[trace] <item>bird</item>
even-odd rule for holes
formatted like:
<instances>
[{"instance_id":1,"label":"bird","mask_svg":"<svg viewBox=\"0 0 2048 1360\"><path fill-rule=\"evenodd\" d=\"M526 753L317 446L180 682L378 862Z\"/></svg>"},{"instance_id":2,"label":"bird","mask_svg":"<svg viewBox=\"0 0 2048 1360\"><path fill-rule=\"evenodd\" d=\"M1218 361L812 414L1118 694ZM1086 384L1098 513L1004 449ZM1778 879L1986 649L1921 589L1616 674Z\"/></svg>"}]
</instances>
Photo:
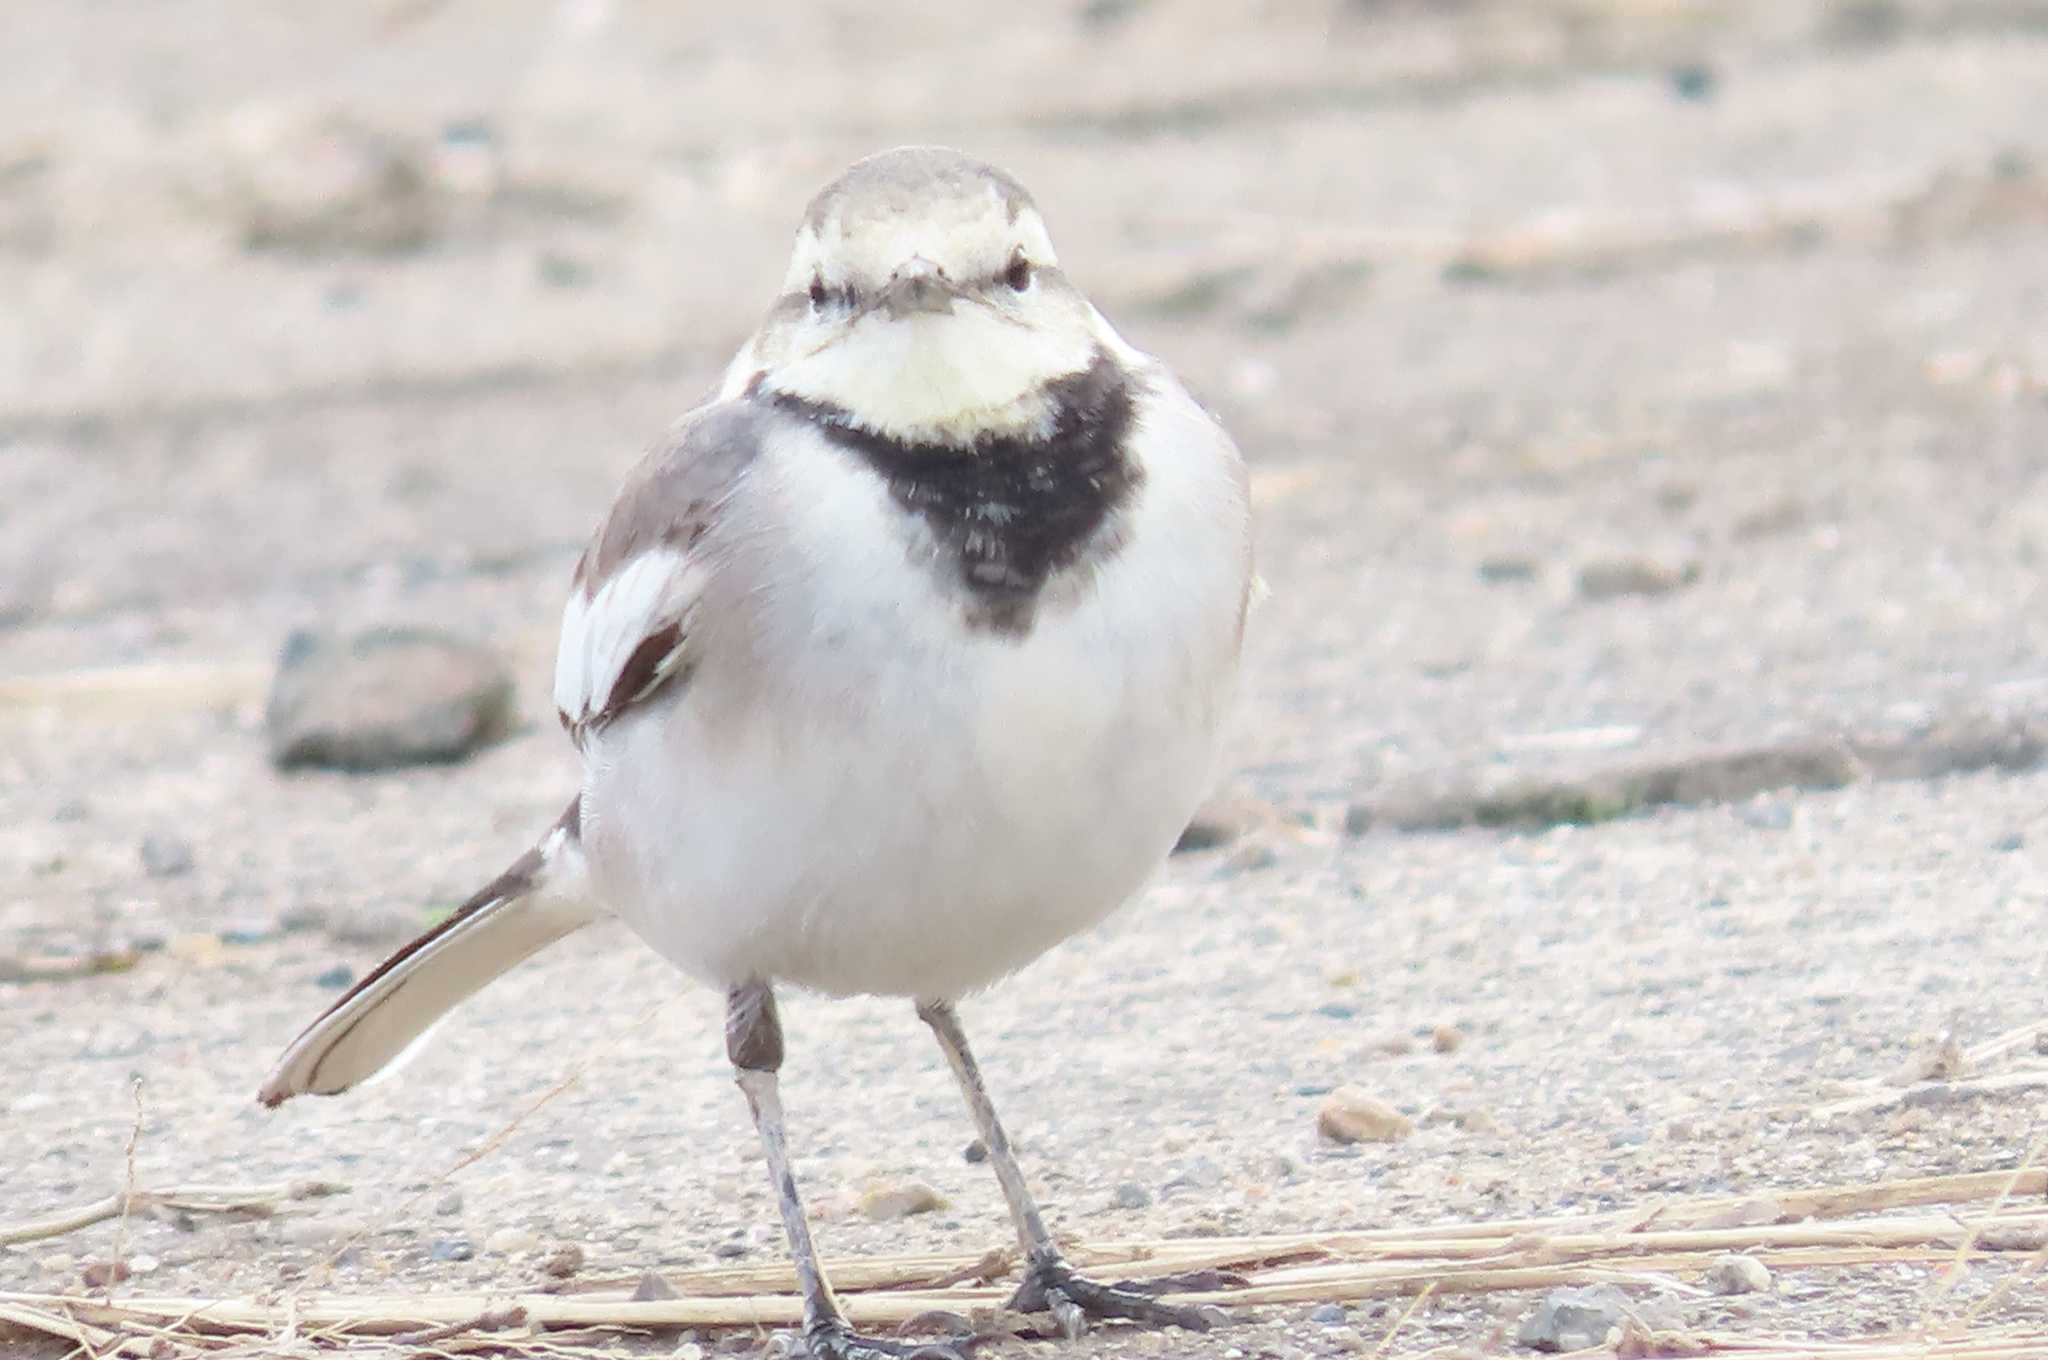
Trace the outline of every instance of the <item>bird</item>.
<instances>
[{"instance_id":1,"label":"bird","mask_svg":"<svg viewBox=\"0 0 2048 1360\"><path fill-rule=\"evenodd\" d=\"M808 203L778 296L708 398L675 423L631 472L575 567L561 623L553 701L582 759L582 783L558 820L503 873L356 983L287 1047L259 1091L262 1104L345 1091L407 1057L458 1004L535 952L597 919L615 916L687 976L726 993L726 1051L761 1142L804 1304L795 1348L820 1360L961 1352L855 1333L821 1269L791 1167L778 1075L785 1054L775 989L908 999L943 1051L998 1179L1023 1252L1016 1308L1051 1316L1070 1338L1105 1316L1206 1330L1218 1310L1178 1306L1144 1288L1091 1281L1067 1263L1033 1200L964 1032L957 1006L1127 902L1164 860L1216 775L1255 580L1246 463L1228 432L1165 365L1124 340L1064 271L1034 199L1011 174L947 147L899 147L855 162Z\"/></svg>"}]
</instances>

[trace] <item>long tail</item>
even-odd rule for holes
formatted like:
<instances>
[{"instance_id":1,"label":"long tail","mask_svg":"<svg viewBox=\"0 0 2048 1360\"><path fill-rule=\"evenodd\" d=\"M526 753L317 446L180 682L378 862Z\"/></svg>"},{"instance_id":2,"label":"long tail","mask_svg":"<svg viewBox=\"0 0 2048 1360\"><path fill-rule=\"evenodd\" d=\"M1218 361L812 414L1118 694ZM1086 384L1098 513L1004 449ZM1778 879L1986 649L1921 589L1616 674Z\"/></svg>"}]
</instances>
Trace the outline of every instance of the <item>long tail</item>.
<instances>
[{"instance_id":1,"label":"long tail","mask_svg":"<svg viewBox=\"0 0 2048 1360\"><path fill-rule=\"evenodd\" d=\"M537 845L440 923L399 949L353 987L292 1042L258 1092L261 1103L273 1107L298 1093L339 1094L405 1057L455 1007L533 953L596 919L585 884L578 798Z\"/></svg>"}]
</instances>

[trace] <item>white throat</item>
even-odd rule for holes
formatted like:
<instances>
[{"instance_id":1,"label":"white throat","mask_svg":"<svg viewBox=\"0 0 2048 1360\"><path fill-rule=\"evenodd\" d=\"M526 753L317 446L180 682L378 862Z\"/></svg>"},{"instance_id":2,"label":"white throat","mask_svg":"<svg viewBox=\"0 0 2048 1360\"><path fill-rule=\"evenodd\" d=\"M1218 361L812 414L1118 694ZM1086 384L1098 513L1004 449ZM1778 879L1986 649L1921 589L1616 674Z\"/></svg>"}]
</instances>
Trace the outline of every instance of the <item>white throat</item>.
<instances>
[{"instance_id":1,"label":"white throat","mask_svg":"<svg viewBox=\"0 0 2048 1360\"><path fill-rule=\"evenodd\" d=\"M1021 324L964 301L950 313L899 319L869 317L813 352L788 356L767 375L766 389L841 408L861 427L899 439L966 444L983 435L1032 435L1045 433L1052 413L1044 390L1049 382L1087 368L1096 348L1095 338L1079 328L1058 333Z\"/></svg>"}]
</instances>

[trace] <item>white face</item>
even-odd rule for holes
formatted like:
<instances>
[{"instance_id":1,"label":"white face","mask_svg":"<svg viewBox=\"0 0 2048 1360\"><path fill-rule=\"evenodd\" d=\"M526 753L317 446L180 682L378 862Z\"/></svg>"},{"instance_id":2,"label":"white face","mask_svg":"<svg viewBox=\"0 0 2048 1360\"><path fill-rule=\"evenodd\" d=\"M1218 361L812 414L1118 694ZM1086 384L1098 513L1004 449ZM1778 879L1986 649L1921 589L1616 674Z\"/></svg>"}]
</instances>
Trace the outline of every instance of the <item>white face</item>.
<instances>
[{"instance_id":1,"label":"white face","mask_svg":"<svg viewBox=\"0 0 2048 1360\"><path fill-rule=\"evenodd\" d=\"M835 199L825 196L797 237L782 295L742 364L767 371L764 388L836 407L862 426L897 438L965 444L986 433L1028 434L1048 420L1044 384L1088 367L1097 349L1099 317L1063 276L1040 215L1013 187L991 177L962 179L958 175L928 184L891 184L893 192L862 195L855 183Z\"/></svg>"}]
</instances>

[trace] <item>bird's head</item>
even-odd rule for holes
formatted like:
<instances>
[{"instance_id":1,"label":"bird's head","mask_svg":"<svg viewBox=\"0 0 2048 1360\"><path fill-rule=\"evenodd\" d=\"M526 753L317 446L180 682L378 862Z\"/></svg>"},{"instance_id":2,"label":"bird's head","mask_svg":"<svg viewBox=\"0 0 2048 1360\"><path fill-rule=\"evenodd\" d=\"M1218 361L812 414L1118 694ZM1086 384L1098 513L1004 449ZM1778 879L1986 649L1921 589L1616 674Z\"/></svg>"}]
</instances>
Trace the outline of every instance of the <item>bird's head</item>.
<instances>
[{"instance_id":1,"label":"bird's head","mask_svg":"<svg viewBox=\"0 0 2048 1360\"><path fill-rule=\"evenodd\" d=\"M896 439L966 445L988 435L1031 435L1050 419L1047 384L1089 368L1107 327L1062 272L1042 219L1026 191L1006 173L954 151L916 146L887 152L856 163L813 199L796 239L782 294L733 371L742 383L760 373L759 389L825 407L861 427Z\"/></svg>"}]
</instances>

